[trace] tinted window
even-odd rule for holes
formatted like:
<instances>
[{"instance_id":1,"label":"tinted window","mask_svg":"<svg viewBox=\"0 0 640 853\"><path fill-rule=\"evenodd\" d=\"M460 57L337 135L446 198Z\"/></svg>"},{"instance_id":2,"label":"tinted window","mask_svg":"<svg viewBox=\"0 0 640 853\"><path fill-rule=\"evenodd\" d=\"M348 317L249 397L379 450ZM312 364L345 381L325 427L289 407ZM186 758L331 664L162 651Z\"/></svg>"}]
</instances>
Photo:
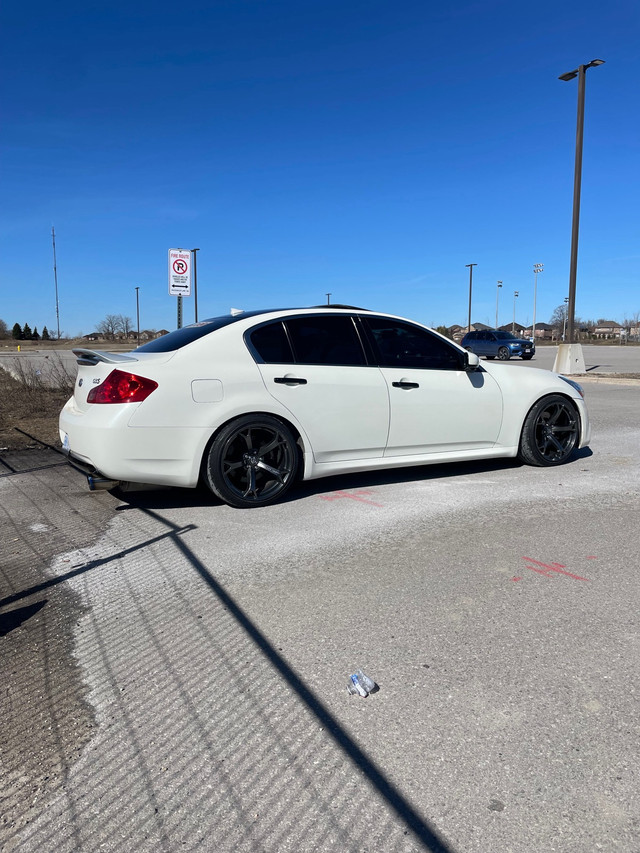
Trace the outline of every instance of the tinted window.
<instances>
[{"instance_id":1,"label":"tinted window","mask_svg":"<svg viewBox=\"0 0 640 853\"><path fill-rule=\"evenodd\" d=\"M392 367L443 369L454 369L458 370L462 368L462 356L457 350L438 337L426 330L398 321L372 317L364 319L370 329L379 353L379 366Z\"/></svg>"},{"instance_id":2,"label":"tinted window","mask_svg":"<svg viewBox=\"0 0 640 853\"><path fill-rule=\"evenodd\" d=\"M366 363L360 341L351 317L342 315L332 316L312 316L288 319L286 324L293 347L295 362L305 364L340 365L362 365Z\"/></svg>"},{"instance_id":3,"label":"tinted window","mask_svg":"<svg viewBox=\"0 0 640 853\"><path fill-rule=\"evenodd\" d=\"M294 359L288 339L282 321L272 323L262 326L252 331L249 336L250 344L254 351L254 355L261 361L267 363L293 363Z\"/></svg>"}]
</instances>

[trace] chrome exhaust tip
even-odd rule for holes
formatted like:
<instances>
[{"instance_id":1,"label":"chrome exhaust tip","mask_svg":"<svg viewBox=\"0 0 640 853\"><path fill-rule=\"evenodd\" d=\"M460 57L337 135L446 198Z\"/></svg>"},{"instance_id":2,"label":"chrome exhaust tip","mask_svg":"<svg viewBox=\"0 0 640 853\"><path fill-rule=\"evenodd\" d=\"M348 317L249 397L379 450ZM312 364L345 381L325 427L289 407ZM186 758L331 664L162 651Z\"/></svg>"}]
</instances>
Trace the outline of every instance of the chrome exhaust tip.
<instances>
[{"instance_id":1,"label":"chrome exhaust tip","mask_svg":"<svg viewBox=\"0 0 640 853\"><path fill-rule=\"evenodd\" d=\"M112 490L120 485L120 481L113 480L97 476L87 475L87 481L90 491L103 490Z\"/></svg>"}]
</instances>

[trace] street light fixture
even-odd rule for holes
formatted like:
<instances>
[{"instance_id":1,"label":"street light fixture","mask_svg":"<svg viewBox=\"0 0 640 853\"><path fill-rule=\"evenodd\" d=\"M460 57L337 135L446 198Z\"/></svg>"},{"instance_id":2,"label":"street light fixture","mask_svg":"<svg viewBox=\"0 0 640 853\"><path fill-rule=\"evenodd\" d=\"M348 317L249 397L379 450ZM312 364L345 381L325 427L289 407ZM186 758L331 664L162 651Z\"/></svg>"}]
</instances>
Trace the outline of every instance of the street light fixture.
<instances>
[{"instance_id":1,"label":"street light fixture","mask_svg":"<svg viewBox=\"0 0 640 853\"><path fill-rule=\"evenodd\" d=\"M496 298L496 315L495 328L497 331L498 327L498 308L499 290L502 288L503 282L499 280L497 281Z\"/></svg>"},{"instance_id":2,"label":"street light fixture","mask_svg":"<svg viewBox=\"0 0 640 853\"><path fill-rule=\"evenodd\" d=\"M519 295L519 291L514 291L513 315L512 333L515 334L515 327L516 307L516 300Z\"/></svg>"},{"instance_id":3,"label":"street light fixture","mask_svg":"<svg viewBox=\"0 0 640 853\"><path fill-rule=\"evenodd\" d=\"M535 344L536 318L537 287L537 277L539 273L543 272L544 265L542 263L538 263L533 265L534 277L534 296L533 311L532 334L532 339Z\"/></svg>"},{"instance_id":4,"label":"street light fixture","mask_svg":"<svg viewBox=\"0 0 640 853\"><path fill-rule=\"evenodd\" d=\"M586 69L604 64L605 60L595 59L590 62L562 75L558 79L568 81L578 77L578 93L574 185L570 271L568 321L568 335L570 344L574 342L574 325L578 244L580 204L583 139L585 91Z\"/></svg>"},{"instance_id":5,"label":"street light fixture","mask_svg":"<svg viewBox=\"0 0 640 853\"><path fill-rule=\"evenodd\" d=\"M468 327L467 331L471 331L471 316L472 294L472 281L473 267L478 264L475 263L464 265L470 269L469 278L469 295L468 318Z\"/></svg>"}]
</instances>

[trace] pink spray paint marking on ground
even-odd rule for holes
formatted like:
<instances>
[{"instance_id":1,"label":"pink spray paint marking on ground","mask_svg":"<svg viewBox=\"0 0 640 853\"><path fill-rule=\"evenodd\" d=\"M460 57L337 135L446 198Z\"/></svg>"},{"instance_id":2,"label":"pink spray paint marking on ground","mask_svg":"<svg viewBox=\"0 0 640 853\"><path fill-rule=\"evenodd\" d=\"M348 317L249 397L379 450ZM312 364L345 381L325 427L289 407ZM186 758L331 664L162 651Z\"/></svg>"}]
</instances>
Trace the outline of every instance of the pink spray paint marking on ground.
<instances>
[{"instance_id":1,"label":"pink spray paint marking on ground","mask_svg":"<svg viewBox=\"0 0 640 853\"><path fill-rule=\"evenodd\" d=\"M536 565L527 565L526 568L536 572L549 578L553 578L553 573L561 574L576 580L588 582L590 580L563 570L567 567L558 563L546 564L528 557L523 556L522 559Z\"/></svg>"},{"instance_id":2,"label":"pink spray paint marking on ground","mask_svg":"<svg viewBox=\"0 0 640 853\"><path fill-rule=\"evenodd\" d=\"M355 492L351 493L343 491L338 491L331 495L320 495L321 500L332 501L346 498L378 507L382 507L383 505L361 496L373 494L368 490L359 490Z\"/></svg>"}]
</instances>

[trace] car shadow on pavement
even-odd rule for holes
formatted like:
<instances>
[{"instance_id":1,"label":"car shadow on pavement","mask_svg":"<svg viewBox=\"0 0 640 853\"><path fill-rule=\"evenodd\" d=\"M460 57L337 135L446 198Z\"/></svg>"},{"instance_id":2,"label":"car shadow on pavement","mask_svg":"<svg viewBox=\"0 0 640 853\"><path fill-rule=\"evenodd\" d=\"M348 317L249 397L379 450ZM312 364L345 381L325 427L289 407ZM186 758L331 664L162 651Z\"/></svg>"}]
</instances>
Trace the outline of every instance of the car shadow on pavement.
<instances>
[{"instance_id":1,"label":"car shadow on pavement","mask_svg":"<svg viewBox=\"0 0 640 853\"><path fill-rule=\"evenodd\" d=\"M468 462L445 463L433 465L425 465L345 474L298 482L278 503L289 503L309 497L341 491L407 483L434 481L447 478L454 480L460 477L527 467L517 459L493 459ZM166 509L224 505L205 485L199 485L197 489L147 487L113 490L112 494L123 502L115 511L125 511L128 507L142 509ZM588 458L594 454L588 447L575 452L568 464Z\"/></svg>"}]
</instances>

